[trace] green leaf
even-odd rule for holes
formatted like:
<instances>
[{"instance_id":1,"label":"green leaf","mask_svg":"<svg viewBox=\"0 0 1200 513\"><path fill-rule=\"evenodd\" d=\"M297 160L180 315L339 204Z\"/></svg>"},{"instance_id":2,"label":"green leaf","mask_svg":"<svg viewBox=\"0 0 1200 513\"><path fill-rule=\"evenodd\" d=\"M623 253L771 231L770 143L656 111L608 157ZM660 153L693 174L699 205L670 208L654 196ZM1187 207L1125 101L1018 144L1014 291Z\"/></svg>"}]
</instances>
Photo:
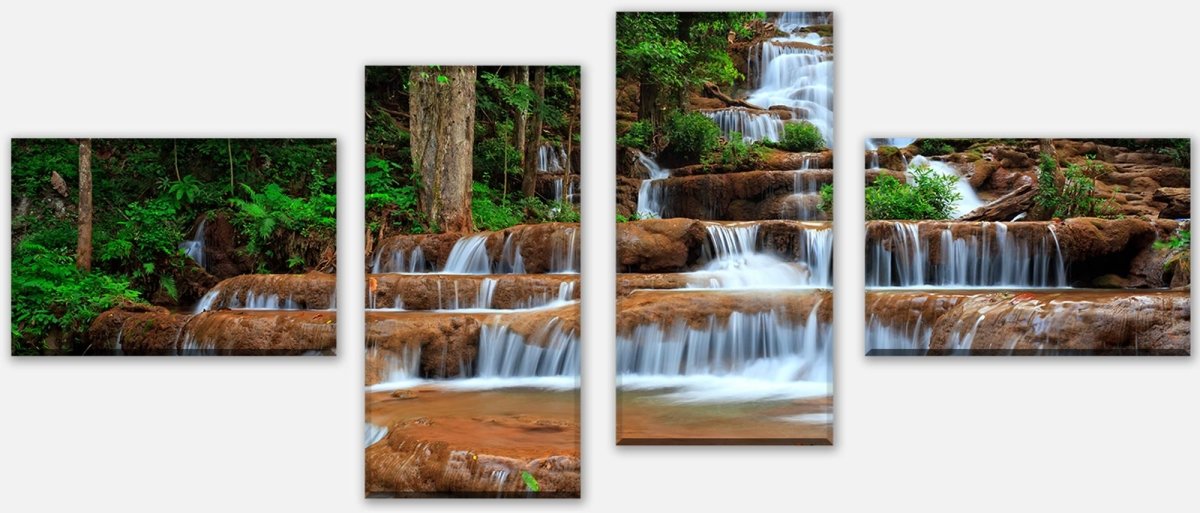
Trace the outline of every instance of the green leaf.
<instances>
[{"instance_id":1,"label":"green leaf","mask_svg":"<svg viewBox=\"0 0 1200 513\"><path fill-rule=\"evenodd\" d=\"M540 492L540 486L534 476L527 471L521 471L521 476L529 491L536 492Z\"/></svg>"}]
</instances>

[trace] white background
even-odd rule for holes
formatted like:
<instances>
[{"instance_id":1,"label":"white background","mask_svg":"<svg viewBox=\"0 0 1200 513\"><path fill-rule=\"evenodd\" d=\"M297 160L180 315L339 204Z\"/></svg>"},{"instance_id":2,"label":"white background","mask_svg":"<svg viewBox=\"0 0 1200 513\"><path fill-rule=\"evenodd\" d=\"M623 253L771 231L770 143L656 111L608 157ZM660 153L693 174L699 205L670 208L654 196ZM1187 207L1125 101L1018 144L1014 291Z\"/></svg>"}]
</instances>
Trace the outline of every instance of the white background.
<instances>
[{"instance_id":1,"label":"white background","mask_svg":"<svg viewBox=\"0 0 1200 513\"><path fill-rule=\"evenodd\" d=\"M814 3L763 1L753 7L769 10L835 10L837 84L837 326L835 447L618 448L613 445L614 11L677 8L723 10L735 3L660 1L631 2L501 1L266 2L210 0L187 7L160 2L7 2L0 13L0 118L4 171L8 173L10 136L335 136L339 141L340 356L334 358L0 359L0 511L248 511L475 510L696 511L917 509L932 511L1048 509L1079 511L1195 509L1200 422L1200 376L1195 358L1157 359L1030 358L910 359L863 358L863 318L862 139L870 135L1082 135L1195 137L1200 118L1197 97L1197 9L1194 2L931 1ZM583 379L583 501L367 501L362 498L362 228L363 64L582 64L584 72L585 373Z\"/></svg>"}]
</instances>

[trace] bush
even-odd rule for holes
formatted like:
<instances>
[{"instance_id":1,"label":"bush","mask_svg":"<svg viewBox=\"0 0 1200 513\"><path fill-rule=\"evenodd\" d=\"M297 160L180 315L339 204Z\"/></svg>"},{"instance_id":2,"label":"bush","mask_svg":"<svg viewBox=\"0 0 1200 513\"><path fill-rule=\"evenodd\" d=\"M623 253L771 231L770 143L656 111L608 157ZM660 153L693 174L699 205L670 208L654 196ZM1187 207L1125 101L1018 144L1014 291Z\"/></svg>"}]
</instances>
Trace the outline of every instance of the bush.
<instances>
[{"instance_id":1,"label":"bush","mask_svg":"<svg viewBox=\"0 0 1200 513\"><path fill-rule=\"evenodd\" d=\"M617 145L638 149L644 151L652 151L654 133L652 124L647 121L638 121L631 124L627 131L618 138Z\"/></svg>"},{"instance_id":2,"label":"bush","mask_svg":"<svg viewBox=\"0 0 1200 513\"><path fill-rule=\"evenodd\" d=\"M928 166L911 168L912 185L903 184L890 175L880 175L872 185L866 188L866 215L869 220L903 220L948 219L953 210L955 202L961 199L961 195L956 189L957 177L938 175Z\"/></svg>"},{"instance_id":3,"label":"bush","mask_svg":"<svg viewBox=\"0 0 1200 513\"><path fill-rule=\"evenodd\" d=\"M782 137L778 144L779 149L792 152L815 152L823 150L825 146L824 138L816 126L806 121L796 123L785 123Z\"/></svg>"},{"instance_id":4,"label":"bush","mask_svg":"<svg viewBox=\"0 0 1200 513\"><path fill-rule=\"evenodd\" d=\"M819 190L820 198L819 209L827 213L833 213L833 200L834 196L832 184L823 184Z\"/></svg>"},{"instance_id":5,"label":"bush","mask_svg":"<svg viewBox=\"0 0 1200 513\"><path fill-rule=\"evenodd\" d=\"M686 158L701 158L711 153L719 146L720 130L716 123L701 113L689 113L687 114L678 114L672 117L667 124L665 132L671 150L677 154Z\"/></svg>"},{"instance_id":6,"label":"bush","mask_svg":"<svg viewBox=\"0 0 1200 513\"><path fill-rule=\"evenodd\" d=\"M473 185L472 194L472 216L477 229L491 231L501 230L521 223L524 218L522 214L523 207L521 203L502 201L501 194L484 183L476 181Z\"/></svg>"},{"instance_id":7,"label":"bush","mask_svg":"<svg viewBox=\"0 0 1200 513\"><path fill-rule=\"evenodd\" d=\"M760 162L763 158L764 149L762 145L757 143L749 144L744 141L741 132L732 132L728 140L722 145L721 150L719 164L728 168L742 168Z\"/></svg>"},{"instance_id":8,"label":"bush","mask_svg":"<svg viewBox=\"0 0 1200 513\"><path fill-rule=\"evenodd\" d=\"M955 152L955 148L951 145L939 139L922 139L919 146L920 147L921 155L928 156L938 156Z\"/></svg>"},{"instance_id":9,"label":"bush","mask_svg":"<svg viewBox=\"0 0 1200 513\"><path fill-rule=\"evenodd\" d=\"M73 254L67 251L53 251L43 246L26 241L16 246L13 257L12 278L13 300L11 332L12 336L12 351L14 355L46 353L48 341L53 340L61 352L76 352L73 344L82 339L82 335L99 314L123 301L137 301L140 293L131 289L129 282L97 271L82 273L75 267Z\"/></svg>"},{"instance_id":10,"label":"bush","mask_svg":"<svg viewBox=\"0 0 1200 513\"><path fill-rule=\"evenodd\" d=\"M1159 153L1170 157L1175 165L1180 167L1189 168L1191 160L1190 157L1190 139L1171 139L1169 145L1158 149Z\"/></svg>"},{"instance_id":11,"label":"bush","mask_svg":"<svg viewBox=\"0 0 1200 513\"><path fill-rule=\"evenodd\" d=\"M1084 166L1069 163L1062 170L1062 183L1060 187L1056 182L1058 165L1051 155L1043 153L1039 159L1038 191L1034 201L1050 218L1066 218L1109 214L1111 209L1105 200L1095 195L1096 187L1095 178L1105 173L1105 168L1087 156Z\"/></svg>"}]
</instances>

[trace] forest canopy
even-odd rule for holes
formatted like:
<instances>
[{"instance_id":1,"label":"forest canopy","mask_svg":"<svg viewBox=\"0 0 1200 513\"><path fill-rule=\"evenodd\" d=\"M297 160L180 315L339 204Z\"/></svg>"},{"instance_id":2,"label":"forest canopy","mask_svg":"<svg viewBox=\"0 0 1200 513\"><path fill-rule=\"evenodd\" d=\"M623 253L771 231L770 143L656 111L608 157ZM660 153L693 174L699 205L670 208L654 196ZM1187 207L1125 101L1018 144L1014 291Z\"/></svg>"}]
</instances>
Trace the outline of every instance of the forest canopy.
<instances>
[{"instance_id":1,"label":"forest canopy","mask_svg":"<svg viewBox=\"0 0 1200 513\"><path fill-rule=\"evenodd\" d=\"M189 305L222 278L245 273L287 273L334 269L336 144L335 140L235 139L17 139L12 142L13 354L79 353L82 333L99 313L118 304L150 304L174 307ZM203 257L188 257L185 241L193 238L202 222L209 225L208 236L223 235L209 245L223 245L221 257L203 266Z\"/></svg>"}]
</instances>

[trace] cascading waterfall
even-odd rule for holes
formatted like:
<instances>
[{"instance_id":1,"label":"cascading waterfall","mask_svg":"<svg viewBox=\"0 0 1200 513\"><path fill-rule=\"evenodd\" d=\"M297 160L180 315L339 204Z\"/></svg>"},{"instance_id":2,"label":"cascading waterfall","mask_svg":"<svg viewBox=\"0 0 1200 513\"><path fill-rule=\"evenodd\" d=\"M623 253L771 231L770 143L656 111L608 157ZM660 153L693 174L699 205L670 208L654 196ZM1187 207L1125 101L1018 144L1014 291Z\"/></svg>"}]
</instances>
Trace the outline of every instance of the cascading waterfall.
<instances>
[{"instance_id":1,"label":"cascading waterfall","mask_svg":"<svg viewBox=\"0 0 1200 513\"><path fill-rule=\"evenodd\" d=\"M777 113L754 111L738 108L729 108L702 112L706 116L713 120L726 138L731 138L735 132L741 134L742 141L749 142L765 140L770 141L778 141L782 137L784 122Z\"/></svg>"},{"instance_id":2,"label":"cascading waterfall","mask_svg":"<svg viewBox=\"0 0 1200 513\"><path fill-rule=\"evenodd\" d=\"M638 214L644 217L661 218L664 206L665 193L662 181L670 176L670 170L661 168L654 158L638 151L638 161L649 173L650 178L643 180L639 189L637 209Z\"/></svg>"},{"instance_id":3,"label":"cascading waterfall","mask_svg":"<svg viewBox=\"0 0 1200 513\"><path fill-rule=\"evenodd\" d=\"M205 236L206 218L202 218L191 240L184 241L179 244L179 249L183 250L186 256L194 261L202 268L206 269L204 250L205 252Z\"/></svg>"},{"instance_id":4,"label":"cascading waterfall","mask_svg":"<svg viewBox=\"0 0 1200 513\"><path fill-rule=\"evenodd\" d=\"M910 178L908 183L915 185L911 177L911 172L913 168L928 167L937 175L955 177L955 190L962 196L956 204L951 216L953 218L961 217L980 207L984 204L979 198L975 191L966 178L960 175L952 166L943 162L930 160L923 156L917 155L909 164L907 174Z\"/></svg>"},{"instance_id":5,"label":"cascading waterfall","mask_svg":"<svg viewBox=\"0 0 1200 513\"><path fill-rule=\"evenodd\" d=\"M557 237L553 239L551 247L550 273L561 273L570 274L579 273L580 269L576 247L578 243L578 230L575 228L565 228L563 233L566 240L564 241L562 237Z\"/></svg>"},{"instance_id":6,"label":"cascading waterfall","mask_svg":"<svg viewBox=\"0 0 1200 513\"><path fill-rule=\"evenodd\" d=\"M832 283L832 230L803 228L801 240L803 244L794 261L786 260L773 252L763 249L759 239L759 224L743 224L731 225L711 223L706 226L709 236L709 245L705 248L707 263L702 270L690 273L690 288L777 288L800 287L829 287Z\"/></svg>"},{"instance_id":7,"label":"cascading waterfall","mask_svg":"<svg viewBox=\"0 0 1200 513\"><path fill-rule=\"evenodd\" d=\"M819 156L810 154L804 156L801 169L794 172L793 192L792 199L797 205L797 220L818 220L826 218L825 213L820 208L820 189L823 182L816 176L808 171L816 169Z\"/></svg>"},{"instance_id":8,"label":"cascading waterfall","mask_svg":"<svg viewBox=\"0 0 1200 513\"><path fill-rule=\"evenodd\" d=\"M820 130L828 146L833 146L832 116L833 100L833 65L831 52L819 49L793 46L789 44L798 42L812 44L812 38L804 34L771 39L760 44L757 54L751 52L751 70L758 70L758 89L751 93L747 99L750 104L765 108L783 106L791 110L793 119L802 119L811 123Z\"/></svg>"},{"instance_id":9,"label":"cascading waterfall","mask_svg":"<svg viewBox=\"0 0 1200 513\"><path fill-rule=\"evenodd\" d=\"M365 432L364 447L369 447L383 440L386 436L388 432L388 428L383 426L379 426L366 421L365 426Z\"/></svg>"},{"instance_id":10,"label":"cascading waterfall","mask_svg":"<svg viewBox=\"0 0 1200 513\"><path fill-rule=\"evenodd\" d=\"M798 317L782 308L756 312L733 312L724 318L711 317L705 326L693 327L683 320L637 326L617 339L617 366L621 387L627 389L673 388L677 390L666 397L682 402L778 399L828 395L831 376L832 325L818 319L818 306Z\"/></svg>"},{"instance_id":11,"label":"cascading waterfall","mask_svg":"<svg viewBox=\"0 0 1200 513\"><path fill-rule=\"evenodd\" d=\"M491 274L491 261L488 254L486 245L488 234L477 234L460 238L453 247L442 272L450 274Z\"/></svg>"},{"instance_id":12,"label":"cascading waterfall","mask_svg":"<svg viewBox=\"0 0 1200 513\"><path fill-rule=\"evenodd\" d=\"M541 328L534 338L541 339L544 345L531 343L523 336L514 332L507 326L497 323L484 324L480 329L479 350L476 365L476 376L483 378L505 378L559 376L579 376L579 359L578 340L576 335L563 329L561 321L554 317L547 325Z\"/></svg>"},{"instance_id":13,"label":"cascading waterfall","mask_svg":"<svg viewBox=\"0 0 1200 513\"><path fill-rule=\"evenodd\" d=\"M1010 233L1009 223L995 222L978 223L979 231L953 233L950 225L940 226L935 248L933 239L923 234L921 223L875 221L869 230L881 229L886 233L877 237L867 237L867 287L990 287L994 288L1067 287L1067 278L1061 249L1053 225L1044 225L1044 232L1037 238L1017 237Z\"/></svg>"},{"instance_id":14,"label":"cascading waterfall","mask_svg":"<svg viewBox=\"0 0 1200 513\"><path fill-rule=\"evenodd\" d=\"M388 252L388 257L384 258L385 251L381 248L375 255L372 267L372 273L378 274L385 273L412 273L427 272L429 267L425 259L421 246L416 246L407 253L400 251L394 251Z\"/></svg>"},{"instance_id":15,"label":"cascading waterfall","mask_svg":"<svg viewBox=\"0 0 1200 513\"><path fill-rule=\"evenodd\" d=\"M538 150L538 172L547 173L560 173L565 169L563 163L566 159L564 151L549 143L543 143Z\"/></svg>"}]
</instances>

